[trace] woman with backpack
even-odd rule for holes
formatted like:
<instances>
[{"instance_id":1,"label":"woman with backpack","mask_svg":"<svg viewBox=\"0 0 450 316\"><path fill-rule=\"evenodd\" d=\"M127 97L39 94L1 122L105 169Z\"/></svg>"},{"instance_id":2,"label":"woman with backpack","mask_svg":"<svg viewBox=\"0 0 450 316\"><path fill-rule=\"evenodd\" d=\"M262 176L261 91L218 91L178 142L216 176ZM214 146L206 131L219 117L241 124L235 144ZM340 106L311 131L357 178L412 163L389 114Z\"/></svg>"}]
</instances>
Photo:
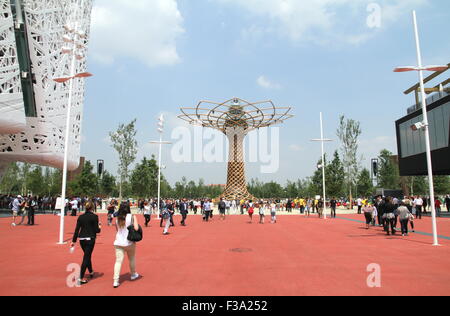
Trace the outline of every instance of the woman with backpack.
<instances>
[{"instance_id":1,"label":"woman with backpack","mask_svg":"<svg viewBox=\"0 0 450 316\"><path fill-rule=\"evenodd\" d=\"M139 231L139 227L138 218L134 215L131 214L131 210L129 204L125 202L121 204L118 213L116 226L117 232L114 244L116 255L116 260L114 270L113 287L117 289L120 285L119 281L120 279L120 274L125 254L128 256L131 276L131 281L138 279L139 275L136 271L136 261L135 257L136 251L136 243L128 240L129 228Z\"/></svg>"}]
</instances>

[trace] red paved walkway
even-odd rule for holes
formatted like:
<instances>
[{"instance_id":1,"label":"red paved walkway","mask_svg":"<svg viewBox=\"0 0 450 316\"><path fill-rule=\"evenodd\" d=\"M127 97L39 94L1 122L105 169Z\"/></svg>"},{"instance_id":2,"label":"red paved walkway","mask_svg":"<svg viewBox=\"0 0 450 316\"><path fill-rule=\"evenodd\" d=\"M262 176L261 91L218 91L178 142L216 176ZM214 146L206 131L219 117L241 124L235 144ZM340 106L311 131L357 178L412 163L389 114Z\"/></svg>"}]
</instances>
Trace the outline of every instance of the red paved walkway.
<instances>
[{"instance_id":1,"label":"red paved walkway","mask_svg":"<svg viewBox=\"0 0 450 316\"><path fill-rule=\"evenodd\" d=\"M144 277L136 282L125 281L119 289L112 289L112 274L115 257L112 244L116 233L114 227L106 227L99 238L94 257L94 268L103 275L82 288L67 288L66 283L68 263L81 263L81 250L69 255L68 247L57 246L59 217L39 216L35 227L10 227L10 219L0 219L0 295L151 295L216 296L341 295L450 295L450 240L441 240L442 247L430 247L431 237L416 235L407 238L386 236L378 229L367 231L358 223L341 219L324 221L313 218L290 216L279 217L279 224L247 224L247 217L230 217L224 222L219 222L216 217L212 223L203 223L200 217L189 217L189 227L172 227L170 236L163 236L158 224L153 220L151 228L145 229L145 240L138 244L138 272ZM371 289L367 287L366 280L369 274L366 269L370 263L380 264L382 269L382 289ZM450 237L450 219L440 219L439 234ZM431 233L430 220L417 221L417 231ZM67 239L71 237L75 222L74 218L67 218ZM232 248L248 248L253 251L239 253L231 252ZM345 215L350 219L364 220L359 216ZM128 269L126 260L122 271L125 276ZM101 216L102 223L106 223L106 218Z\"/></svg>"}]
</instances>

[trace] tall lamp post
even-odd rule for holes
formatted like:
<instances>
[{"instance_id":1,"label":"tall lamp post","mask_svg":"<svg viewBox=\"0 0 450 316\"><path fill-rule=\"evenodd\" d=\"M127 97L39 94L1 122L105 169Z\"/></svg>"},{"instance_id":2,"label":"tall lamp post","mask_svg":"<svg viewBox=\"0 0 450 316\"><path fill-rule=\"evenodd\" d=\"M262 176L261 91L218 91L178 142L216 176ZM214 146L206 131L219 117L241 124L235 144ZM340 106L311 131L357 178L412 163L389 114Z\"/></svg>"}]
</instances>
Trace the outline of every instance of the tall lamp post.
<instances>
[{"instance_id":1,"label":"tall lamp post","mask_svg":"<svg viewBox=\"0 0 450 316\"><path fill-rule=\"evenodd\" d=\"M85 47L82 42L86 35L85 31L79 30L78 20L77 20L73 29L70 24L65 25L64 27L67 32L63 37L64 42L72 46L72 47L62 47L62 53L71 56L71 68L69 77L55 78L54 81L58 83L65 83L70 81L69 90L69 96L67 108L66 129L65 134L64 157L63 170L62 187L61 200L62 198L60 222L60 229L59 246L64 244L64 215L66 204L66 193L67 183L68 161L69 141L70 133L70 124L74 79L83 78L87 78L93 76L90 72L86 72L75 74L76 70L76 62L81 60L85 57L82 51Z\"/></svg>"},{"instance_id":2,"label":"tall lamp post","mask_svg":"<svg viewBox=\"0 0 450 316\"><path fill-rule=\"evenodd\" d=\"M422 104L423 122L417 124L412 127L415 131L422 129L425 134L426 151L428 174L430 199L432 218L433 242L433 246L439 246L437 227L437 222L435 204L434 182L433 175L432 161L430 140L428 115L427 110L427 104L426 95L424 87L424 82L423 71L441 71L446 70L449 66L422 66L422 59L419 36L416 13L417 12L413 11L413 20L416 44L418 67L410 66L396 68L393 72L401 72L418 71L419 75Z\"/></svg>"},{"instance_id":3,"label":"tall lamp post","mask_svg":"<svg viewBox=\"0 0 450 316\"><path fill-rule=\"evenodd\" d=\"M159 145L159 149L158 176L158 199L157 210L158 219L160 219L160 212L161 190L161 179L162 157L162 145L166 145L171 144L171 142L163 141L164 125L164 117L162 114L158 120L158 129L157 129L160 135L160 137L159 141L151 141L150 144L155 144Z\"/></svg>"},{"instance_id":4,"label":"tall lamp post","mask_svg":"<svg viewBox=\"0 0 450 316\"><path fill-rule=\"evenodd\" d=\"M322 164L318 167L322 168L323 182L323 190L324 210L324 219L327 219L326 212L327 208L326 203L326 178L325 174L326 170L326 165L324 147L324 143L327 142L332 142L333 140L324 138L323 123L323 115L321 111L320 116L321 135L321 139L312 139L311 141L317 142L321 142L322 160Z\"/></svg>"}]
</instances>

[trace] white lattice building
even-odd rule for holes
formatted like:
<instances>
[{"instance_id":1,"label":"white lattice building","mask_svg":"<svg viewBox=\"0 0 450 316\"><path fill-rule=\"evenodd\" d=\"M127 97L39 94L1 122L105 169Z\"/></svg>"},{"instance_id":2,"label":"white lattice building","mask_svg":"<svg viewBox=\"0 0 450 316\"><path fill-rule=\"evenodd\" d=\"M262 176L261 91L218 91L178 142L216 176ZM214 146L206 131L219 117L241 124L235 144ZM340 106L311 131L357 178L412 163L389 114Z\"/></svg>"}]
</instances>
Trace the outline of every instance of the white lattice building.
<instances>
[{"instance_id":1,"label":"white lattice building","mask_svg":"<svg viewBox=\"0 0 450 316\"><path fill-rule=\"evenodd\" d=\"M24 103L23 98L19 64L17 54L14 26L14 22L11 9L10 1L3 0L0 9L0 92L0 134L9 133L17 133L23 131L26 126Z\"/></svg>"},{"instance_id":2,"label":"white lattice building","mask_svg":"<svg viewBox=\"0 0 450 316\"><path fill-rule=\"evenodd\" d=\"M65 127L69 94L69 83L57 83L52 79L72 76L71 69L72 55L63 53L63 48L68 45L63 36L72 34L75 26L86 48L88 43L90 27L90 19L93 0L0 0L0 68L0 164L13 161L20 161L62 168L64 157ZM77 169L79 163L85 87L85 79L76 78L73 83L68 166L69 170ZM76 59L76 73L86 72L86 58Z\"/></svg>"}]
</instances>

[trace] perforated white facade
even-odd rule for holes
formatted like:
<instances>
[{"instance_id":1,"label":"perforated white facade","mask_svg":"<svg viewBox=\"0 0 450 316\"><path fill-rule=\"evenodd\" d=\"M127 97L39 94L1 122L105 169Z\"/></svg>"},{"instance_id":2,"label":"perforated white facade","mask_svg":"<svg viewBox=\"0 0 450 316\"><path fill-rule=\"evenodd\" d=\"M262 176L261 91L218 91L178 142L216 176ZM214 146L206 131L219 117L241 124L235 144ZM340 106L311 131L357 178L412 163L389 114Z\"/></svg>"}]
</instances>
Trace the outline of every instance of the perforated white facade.
<instances>
[{"instance_id":1,"label":"perforated white facade","mask_svg":"<svg viewBox=\"0 0 450 316\"><path fill-rule=\"evenodd\" d=\"M11 4L9 0L1 0L0 11L0 100L0 134L9 133L17 133L23 131L26 125L24 105L20 75L20 70L17 55L16 43L14 29L14 22L11 8Z\"/></svg>"},{"instance_id":2,"label":"perforated white facade","mask_svg":"<svg viewBox=\"0 0 450 316\"><path fill-rule=\"evenodd\" d=\"M36 117L26 117L26 126L20 133L4 135L0 135L0 161L19 161L51 166L58 168L63 167L66 117L69 95L69 82L63 83L57 83L52 79L72 76L87 71L86 57L76 61L75 73L71 73L72 55L63 53L63 47L71 46L62 39L71 32L63 26L69 26L85 33L84 42L87 51L90 27L90 19L93 0L21 0L29 48L29 56L32 72L35 76L34 95L36 106ZM85 89L85 79L76 78L73 83L71 116L68 166L69 170L77 169L79 162L81 138L81 125L83 117L83 108ZM4 112L3 102L0 109L0 114ZM5 93L2 88L1 95ZM11 0L0 0L2 2Z\"/></svg>"}]
</instances>

